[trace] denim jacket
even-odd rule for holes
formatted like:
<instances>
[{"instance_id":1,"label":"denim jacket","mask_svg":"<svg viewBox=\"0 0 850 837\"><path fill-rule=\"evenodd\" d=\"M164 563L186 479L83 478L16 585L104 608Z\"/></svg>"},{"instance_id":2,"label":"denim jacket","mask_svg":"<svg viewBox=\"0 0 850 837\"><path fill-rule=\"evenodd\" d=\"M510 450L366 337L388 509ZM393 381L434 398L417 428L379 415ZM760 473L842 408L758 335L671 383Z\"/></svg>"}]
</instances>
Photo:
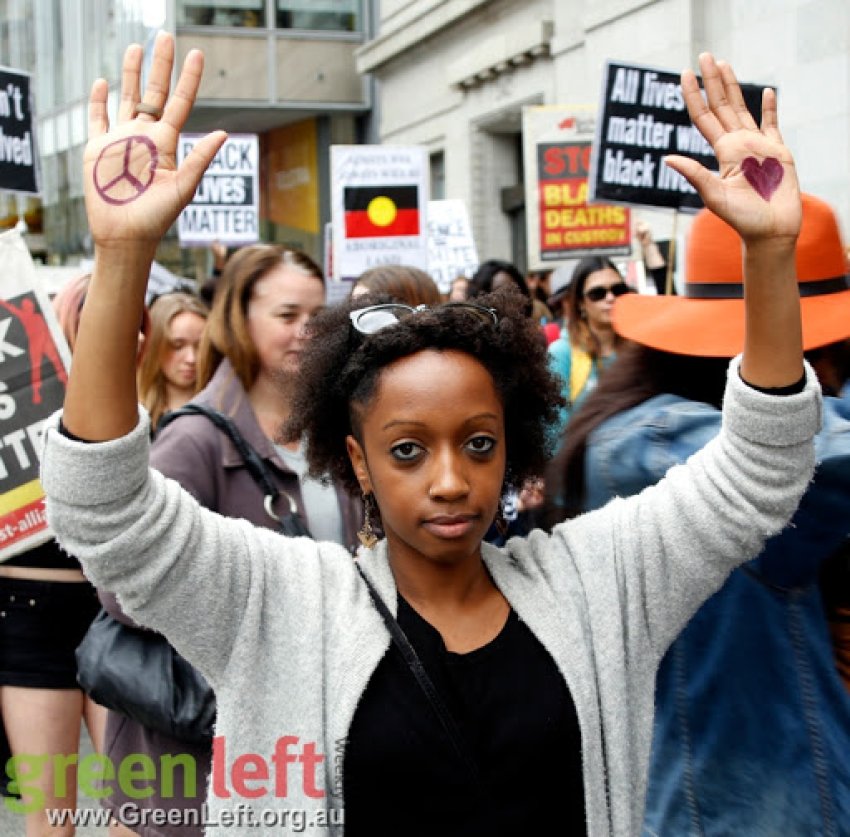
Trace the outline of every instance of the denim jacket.
<instances>
[{"instance_id":1,"label":"denim jacket","mask_svg":"<svg viewBox=\"0 0 850 837\"><path fill-rule=\"evenodd\" d=\"M770 541L759 557L733 572L722 589L704 604L666 653L657 676L656 714L644 829L644 836L729 835L800 837L850 835L850 696L838 676L818 584L819 566L850 532L850 397L824 399L824 427L816 439L818 470L790 526ZM714 407L663 394L607 420L589 437L586 461L587 506L597 508L614 496L631 495L659 480L670 466L686 459L717 433L722 416Z\"/></svg>"}]
</instances>

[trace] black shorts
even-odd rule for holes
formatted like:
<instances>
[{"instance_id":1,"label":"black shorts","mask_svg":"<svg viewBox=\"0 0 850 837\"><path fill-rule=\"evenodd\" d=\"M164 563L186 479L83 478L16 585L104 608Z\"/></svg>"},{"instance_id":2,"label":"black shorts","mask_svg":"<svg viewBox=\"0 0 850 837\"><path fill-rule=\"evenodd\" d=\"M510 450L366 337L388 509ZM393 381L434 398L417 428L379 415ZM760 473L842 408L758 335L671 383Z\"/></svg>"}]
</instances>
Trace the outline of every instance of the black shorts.
<instances>
[{"instance_id":1,"label":"black shorts","mask_svg":"<svg viewBox=\"0 0 850 837\"><path fill-rule=\"evenodd\" d=\"M75 651L100 607L94 587L87 582L65 582L19 579L0 576L0 685L50 689L77 688Z\"/></svg>"}]
</instances>

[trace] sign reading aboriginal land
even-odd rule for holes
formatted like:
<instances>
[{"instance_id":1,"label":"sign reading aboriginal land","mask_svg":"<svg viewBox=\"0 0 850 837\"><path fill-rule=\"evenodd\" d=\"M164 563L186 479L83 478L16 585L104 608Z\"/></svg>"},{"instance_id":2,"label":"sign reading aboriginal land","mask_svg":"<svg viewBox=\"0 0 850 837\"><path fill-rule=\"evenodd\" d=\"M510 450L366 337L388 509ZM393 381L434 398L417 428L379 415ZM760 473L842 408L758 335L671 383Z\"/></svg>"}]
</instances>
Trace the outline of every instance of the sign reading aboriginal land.
<instances>
[{"instance_id":1,"label":"sign reading aboriginal land","mask_svg":"<svg viewBox=\"0 0 850 837\"><path fill-rule=\"evenodd\" d=\"M630 251L630 211L621 206L588 203L588 180L591 156L591 144L595 123L595 112L591 106L563 106L554 105L523 108L523 132L526 179L527 234L529 267L537 271L568 260L594 254L603 255L623 254Z\"/></svg>"},{"instance_id":2,"label":"sign reading aboriginal land","mask_svg":"<svg viewBox=\"0 0 850 837\"><path fill-rule=\"evenodd\" d=\"M218 241L231 247L255 243L259 240L259 144L257 135L231 134L218 152L204 175L192 201L181 213L178 219L178 233L181 246L206 246ZM178 146L178 165L190 152L202 134L180 134Z\"/></svg>"},{"instance_id":3,"label":"sign reading aboriginal land","mask_svg":"<svg viewBox=\"0 0 850 837\"><path fill-rule=\"evenodd\" d=\"M17 230L0 234L0 262L3 266L3 281L0 290L0 562L50 539L44 509L44 496L39 479L41 438L46 420L63 404L70 356L46 294L41 287L26 245Z\"/></svg>"},{"instance_id":4,"label":"sign reading aboriginal land","mask_svg":"<svg viewBox=\"0 0 850 837\"><path fill-rule=\"evenodd\" d=\"M39 194L39 158L34 135L34 109L31 91L31 78L29 74L10 68L0 67L0 189L25 194Z\"/></svg>"},{"instance_id":5,"label":"sign reading aboriginal land","mask_svg":"<svg viewBox=\"0 0 850 837\"><path fill-rule=\"evenodd\" d=\"M718 163L711 147L690 121L681 87L679 74L657 68L606 61L590 173L590 199L696 211L702 207L702 202L695 190L682 176L664 164L663 158L669 154L681 154L695 159L707 168L716 171ZM760 122L763 85L741 84L743 96L756 122Z\"/></svg>"},{"instance_id":6,"label":"sign reading aboriginal land","mask_svg":"<svg viewBox=\"0 0 850 837\"><path fill-rule=\"evenodd\" d=\"M428 166L424 147L362 146L331 146L331 159L333 246L333 272L336 279L354 279L371 267L383 264L403 264L428 270L427 208L428 198Z\"/></svg>"}]
</instances>

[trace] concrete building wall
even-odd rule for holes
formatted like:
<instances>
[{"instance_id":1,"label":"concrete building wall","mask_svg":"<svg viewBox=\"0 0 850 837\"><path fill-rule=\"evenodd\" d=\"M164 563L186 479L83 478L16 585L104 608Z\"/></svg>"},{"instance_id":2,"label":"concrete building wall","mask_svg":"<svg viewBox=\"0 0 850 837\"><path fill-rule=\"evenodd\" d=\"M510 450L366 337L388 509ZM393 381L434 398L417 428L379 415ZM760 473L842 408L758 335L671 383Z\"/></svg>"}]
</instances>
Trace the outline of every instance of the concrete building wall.
<instances>
[{"instance_id":1,"label":"concrete building wall","mask_svg":"<svg viewBox=\"0 0 850 837\"><path fill-rule=\"evenodd\" d=\"M832 202L850 236L850 6L845 0L415 0L381 0L376 37L357 51L359 70L374 73L380 112L379 133L382 143L421 144L444 154L446 197L463 199L470 209L480 257L512 257L511 222L502 205L503 190L518 183L515 145L523 105L598 103L603 63L608 58L674 69L697 66L698 53L707 49L731 62L742 80L773 85L778 89L782 131L797 160L803 188ZM671 213L641 209L659 237L667 237L671 228Z\"/></svg>"}]
</instances>

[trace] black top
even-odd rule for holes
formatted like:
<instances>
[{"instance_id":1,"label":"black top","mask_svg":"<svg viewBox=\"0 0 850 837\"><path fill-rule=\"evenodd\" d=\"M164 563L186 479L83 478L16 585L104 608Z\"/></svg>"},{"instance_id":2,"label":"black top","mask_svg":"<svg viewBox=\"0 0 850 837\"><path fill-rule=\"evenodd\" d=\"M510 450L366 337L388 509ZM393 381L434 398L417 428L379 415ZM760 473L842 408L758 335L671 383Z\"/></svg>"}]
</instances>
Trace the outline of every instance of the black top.
<instances>
[{"instance_id":1,"label":"black top","mask_svg":"<svg viewBox=\"0 0 850 837\"><path fill-rule=\"evenodd\" d=\"M58 544L53 538L27 551L14 556L4 562L4 566L9 566L33 568L60 569L81 569L79 561L60 548Z\"/></svg>"},{"instance_id":2,"label":"black top","mask_svg":"<svg viewBox=\"0 0 850 837\"><path fill-rule=\"evenodd\" d=\"M393 832L408 837L461 837L545 834L586 835L580 730L572 698L551 657L513 610L495 640L467 654L448 653L439 633L399 596L398 620L458 725L484 782L481 789L449 741L433 708L393 643L372 676L351 723L344 767L345 825L347 837Z\"/></svg>"}]
</instances>

